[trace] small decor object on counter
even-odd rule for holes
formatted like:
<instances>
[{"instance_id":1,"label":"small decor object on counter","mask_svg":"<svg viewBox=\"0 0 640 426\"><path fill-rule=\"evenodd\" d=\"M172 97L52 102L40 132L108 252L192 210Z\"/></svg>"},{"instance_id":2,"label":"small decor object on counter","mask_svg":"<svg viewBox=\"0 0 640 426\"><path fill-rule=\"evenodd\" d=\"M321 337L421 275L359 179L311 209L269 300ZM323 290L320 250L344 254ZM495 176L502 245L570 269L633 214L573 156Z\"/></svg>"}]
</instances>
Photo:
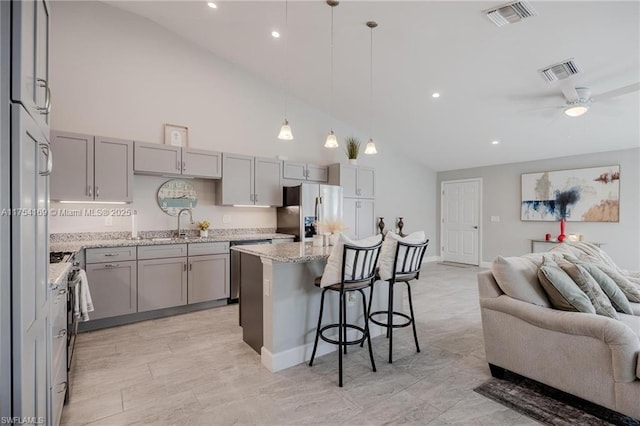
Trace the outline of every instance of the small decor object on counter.
<instances>
[{"instance_id":1,"label":"small decor object on counter","mask_svg":"<svg viewBox=\"0 0 640 426\"><path fill-rule=\"evenodd\" d=\"M192 184L187 181L179 179L174 179L166 182L159 188L157 196L158 203L161 209L167 214L173 216L177 216L179 211L184 208L194 208L197 204L197 194Z\"/></svg>"},{"instance_id":2,"label":"small decor object on counter","mask_svg":"<svg viewBox=\"0 0 640 426\"><path fill-rule=\"evenodd\" d=\"M210 226L210 222L206 220L202 221L197 223L199 224L197 224L200 229L200 236L204 238L207 238L208 236L208 230Z\"/></svg>"},{"instance_id":3,"label":"small decor object on counter","mask_svg":"<svg viewBox=\"0 0 640 426\"><path fill-rule=\"evenodd\" d=\"M545 233L545 239L546 241L550 241L551 239L551 234L547 233L546 235Z\"/></svg>"},{"instance_id":4,"label":"small decor object on counter","mask_svg":"<svg viewBox=\"0 0 640 426\"><path fill-rule=\"evenodd\" d=\"M360 145L361 145L360 141L356 138L352 136L345 138L345 148L349 163L349 164L353 165L357 165L357 158L359 154Z\"/></svg>"},{"instance_id":5,"label":"small decor object on counter","mask_svg":"<svg viewBox=\"0 0 640 426\"><path fill-rule=\"evenodd\" d=\"M405 237L406 236L403 232L404 223L403 221L403 217L399 217L397 223L398 233L401 237Z\"/></svg>"},{"instance_id":6,"label":"small decor object on counter","mask_svg":"<svg viewBox=\"0 0 640 426\"><path fill-rule=\"evenodd\" d=\"M181 126L169 124L164 124L164 143L168 145L176 146L181 147L188 147L188 128L184 126Z\"/></svg>"},{"instance_id":7,"label":"small decor object on counter","mask_svg":"<svg viewBox=\"0 0 640 426\"><path fill-rule=\"evenodd\" d=\"M133 211L131 215L131 239L139 239L138 235L137 220L137 212Z\"/></svg>"},{"instance_id":8,"label":"small decor object on counter","mask_svg":"<svg viewBox=\"0 0 640 426\"><path fill-rule=\"evenodd\" d=\"M565 226L566 222L564 216L560 221L560 235L558 235L557 239L559 242L563 242L566 238L567 237L565 233Z\"/></svg>"}]
</instances>

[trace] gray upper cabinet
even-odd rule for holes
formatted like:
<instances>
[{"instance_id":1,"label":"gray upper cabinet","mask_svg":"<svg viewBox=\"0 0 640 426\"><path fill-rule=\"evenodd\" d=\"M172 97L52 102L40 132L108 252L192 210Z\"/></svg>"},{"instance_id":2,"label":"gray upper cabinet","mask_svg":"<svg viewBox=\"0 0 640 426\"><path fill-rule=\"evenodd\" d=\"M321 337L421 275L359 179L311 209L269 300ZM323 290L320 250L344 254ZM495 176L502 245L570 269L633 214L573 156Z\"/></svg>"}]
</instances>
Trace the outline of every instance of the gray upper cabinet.
<instances>
[{"instance_id":1,"label":"gray upper cabinet","mask_svg":"<svg viewBox=\"0 0 640 426\"><path fill-rule=\"evenodd\" d=\"M289 161L283 161L283 175L284 179L288 179L304 181L327 182L328 178L328 170L326 166L322 166L306 163L301 163Z\"/></svg>"},{"instance_id":2,"label":"gray upper cabinet","mask_svg":"<svg viewBox=\"0 0 640 426\"><path fill-rule=\"evenodd\" d=\"M223 153L223 178L219 184L216 193L218 204L229 205L249 205L282 206L282 164L279 160L241 155Z\"/></svg>"},{"instance_id":3,"label":"gray upper cabinet","mask_svg":"<svg viewBox=\"0 0 640 426\"><path fill-rule=\"evenodd\" d=\"M12 70L11 97L13 101L20 102L27 110L40 128L48 133L49 127L49 114L51 107L51 91L49 77L49 6L46 0L33 0L29 1L11 1L12 17L12 32L11 36L12 48L12 57L11 64Z\"/></svg>"},{"instance_id":4,"label":"gray upper cabinet","mask_svg":"<svg viewBox=\"0 0 640 426\"><path fill-rule=\"evenodd\" d=\"M255 157L255 185L254 204L258 205L275 206L282 206L283 199L282 184L282 164L279 160L264 158Z\"/></svg>"},{"instance_id":5,"label":"gray upper cabinet","mask_svg":"<svg viewBox=\"0 0 640 426\"><path fill-rule=\"evenodd\" d=\"M152 143L136 142L135 143L134 169L135 173L142 174L181 175L192 177L219 179L221 176L221 153L214 151L184 148L174 146Z\"/></svg>"},{"instance_id":6,"label":"gray upper cabinet","mask_svg":"<svg viewBox=\"0 0 640 426\"><path fill-rule=\"evenodd\" d=\"M180 174L182 166L181 147L151 143L144 143L135 141L134 146L134 170L136 173L155 174Z\"/></svg>"},{"instance_id":7,"label":"gray upper cabinet","mask_svg":"<svg viewBox=\"0 0 640 426\"><path fill-rule=\"evenodd\" d=\"M51 200L81 201L128 202L133 201L133 143L130 141L64 132L52 132L52 152L56 160L56 164L51 175Z\"/></svg>"},{"instance_id":8,"label":"gray upper cabinet","mask_svg":"<svg viewBox=\"0 0 640 426\"><path fill-rule=\"evenodd\" d=\"M329 183L335 185L339 185L343 187L343 197L371 198L375 198L375 169L367 167L342 164L334 164L329 167Z\"/></svg>"}]
</instances>

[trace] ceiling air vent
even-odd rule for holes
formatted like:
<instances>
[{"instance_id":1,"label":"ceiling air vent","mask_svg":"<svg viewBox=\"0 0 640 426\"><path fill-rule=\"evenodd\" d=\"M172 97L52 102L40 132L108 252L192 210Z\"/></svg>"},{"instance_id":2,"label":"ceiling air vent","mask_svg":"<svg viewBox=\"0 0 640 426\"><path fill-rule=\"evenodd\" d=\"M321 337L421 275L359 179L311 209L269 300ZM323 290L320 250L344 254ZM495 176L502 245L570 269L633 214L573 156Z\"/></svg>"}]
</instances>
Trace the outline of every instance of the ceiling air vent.
<instances>
[{"instance_id":1,"label":"ceiling air vent","mask_svg":"<svg viewBox=\"0 0 640 426\"><path fill-rule=\"evenodd\" d=\"M547 82L552 82L565 79L579 73L580 71L572 57L571 59L555 64L546 67L539 70L538 71Z\"/></svg>"},{"instance_id":2,"label":"ceiling air vent","mask_svg":"<svg viewBox=\"0 0 640 426\"><path fill-rule=\"evenodd\" d=\"M495 23L499 27L507 24L519 22L523 19L538 15L528 2L524 1L517 1L509 3L484 11L491 21Z\"/></svg>"}]
</instances>

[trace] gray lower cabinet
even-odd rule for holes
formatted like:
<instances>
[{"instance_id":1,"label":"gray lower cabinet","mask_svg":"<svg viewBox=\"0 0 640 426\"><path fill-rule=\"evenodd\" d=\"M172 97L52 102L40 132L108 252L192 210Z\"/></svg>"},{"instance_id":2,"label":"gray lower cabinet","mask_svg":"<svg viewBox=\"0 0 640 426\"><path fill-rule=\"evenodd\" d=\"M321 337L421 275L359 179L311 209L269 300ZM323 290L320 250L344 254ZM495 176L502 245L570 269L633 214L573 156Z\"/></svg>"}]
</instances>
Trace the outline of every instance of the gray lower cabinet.
<instances>
[{"instance_id":1,"label":"gray lower cabinet","mask_svg":"<svg viewBox=\"0 0 640 426\"><path fill-rule=\"evenodd\" d=\"M138 312L149 311L183 305L187 304L187 281L188 277L186 256L177 258L167 258L140 260L138 262Z\"/></svg>"},{"instance_id":2,"label":"gray lower cabinet","mask_svg":"<svg viewBox=\"0 0 640 426\"><path fill-rule=\"evenodd\" d=\"M228 298L229 294L230 271L229 270L229 254L221 254L217 255L201 256L188 257L188 304Z\"/></svg>"},{"instance_id":3,"label":"gray lower cabinet","mask_svg":"<svg viewBox=\"0 0 640 426\"><path fill-rule=\"evenodd\" d=\"M94 307L94 311L89 314L91 320L99 319L134 313L137 311L137 290L136 286L137 274L137 269L136 260L130 261L118 261L107 263L86 264L86 270L91 294Z\"/></svg>"}]
</instances>

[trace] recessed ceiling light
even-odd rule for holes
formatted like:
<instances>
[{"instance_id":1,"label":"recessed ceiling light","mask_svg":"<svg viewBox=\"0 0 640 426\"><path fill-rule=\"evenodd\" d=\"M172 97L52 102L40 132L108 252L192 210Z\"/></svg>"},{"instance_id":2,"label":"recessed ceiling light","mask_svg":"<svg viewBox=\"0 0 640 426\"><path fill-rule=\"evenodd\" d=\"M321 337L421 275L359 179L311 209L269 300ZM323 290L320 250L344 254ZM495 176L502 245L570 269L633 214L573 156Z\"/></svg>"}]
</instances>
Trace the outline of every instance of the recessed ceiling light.
<instances>
[{"instance_id":1,"label":"recessed ceiling light","mask_svg":"<svg viewBox=\"0 0 640 426\"><path fill-rule=\"evenodd\" d=\"M210 8L215 9L217 9L217 5L213 2L208 2L207 4Z\"/></svg>"},{"instance_id":2,"label":"recessed ceiling light","mask_svg":"<svg viewBox=\"0 0 640 426\"><path fill-rule=\"evenodd\" d=\"M434 98L438 98L440 97L440 93L436 92L435 92L431 95L433 99Z\"/></svg>"},{"instance_id":3,"label":"recessed ceiling light","mask_svg":"<svg viewBox=\"0 0 640 426\"><path fill-rule=\"evenodd\" d=\"M277 31L272 31L271 35L275 38L279 38L280 37L280 33Z\"/></svg>"},{"instance_id":4,"label":"recessed ceiling light","mask_svg":"<svg viewBox=\"0 0 640 426\"><path fill-rule=\"evenodd\" d=\"M494 140L490 143L493 145L498 145L500 142L498 140Z\"/></svg>"}]
</instances>

